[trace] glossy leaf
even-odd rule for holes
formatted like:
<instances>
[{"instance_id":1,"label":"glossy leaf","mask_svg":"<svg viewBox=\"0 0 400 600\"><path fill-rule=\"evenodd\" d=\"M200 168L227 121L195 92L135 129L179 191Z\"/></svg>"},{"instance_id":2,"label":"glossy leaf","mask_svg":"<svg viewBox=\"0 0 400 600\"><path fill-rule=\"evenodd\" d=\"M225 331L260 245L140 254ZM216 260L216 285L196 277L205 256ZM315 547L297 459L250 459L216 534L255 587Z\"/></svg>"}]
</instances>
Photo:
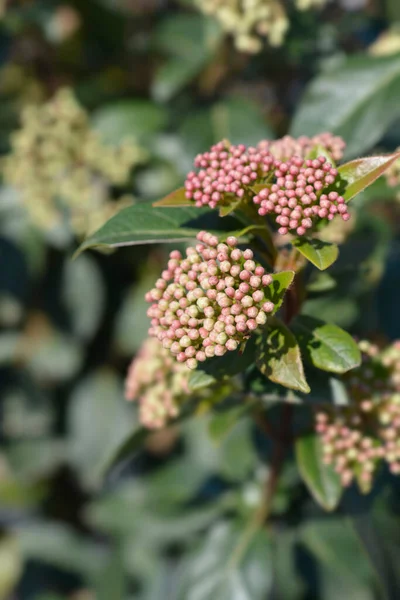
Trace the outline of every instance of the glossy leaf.
<instances>
[{"instance_id":1,"label":"glossy leaf","mask_svg":"<svg viewBox=\"0 0 400 600\"><path fill-rule=\"evenodd\" d=\"M300 349L294 336L291 332L283 323L275 318L260 335L257 342L256 359L256 364L260 371L273 382L280 384L288 388L306 393L311 391L305 377L303 365L301 357Z\"/></svg>"},{"instance_id":2,"label":"glossy leaf","mask_svg":"<svg viewBox=\"0 0 400 600\"><path fill-rule=\"evenodd\" d=\"M305 93L293 120L290 133L294 136L318 134L322 131L329 131L343 137L348 144L346 152L347 156L356 156L370 149L379 140L399 114L398 101L400 90L400 62L397 55L378 58L359 56L351 57L339 62L336 68L326 70L312 81Z\"/></svg>"},{"instance_id":3,"label":"glossy leaf","mask_svg":"<svg viewBox=\"0 0 400 600\"><path fill-rule=\"evenodd\" d=\"M136 204L122 210L97 231L83 242L78 251L79 253L89 248L98 247L115 247L164 242L172 242L185 241L194 239L198 231L194 220L209 210L184 207L178 208L155 208L148 203L142 204Z\"/></svg>"},{"instance_id":4,"label":"glossy leaf","mask_svg":"<svg viewBox=\"0 0 400 600\"><path fill-rule=\"evenodd\" d=\"M344 373L358 366L361 362L361 354L356 342L348 333L336 325L327 323L313 317L303 315L297 317L293 325L293 329L299 342L300 346L308 360L317 368L334 373Z\"/></svg>"},{"instance_id":5,"label":"glossy leaf","mask_svg":"<svg viewBox=\"0 0 400 600\"><path fill-rule=\"evenodd\" d=\"M347 202L375 181L396 161L400 159L400 152L389 155L374 156L357 159L339 167L338 171L346 186L342 195Z\"/></svg>"},{"instance_id":6,"label":"glossy leaf","mask_svg":"<svg viewBox=\"0 0 400 600\"><path fill-rule=\"evenodd\" d=\"M299 252L320 270L324 270L331 266L337 259L339 254L339 250L336 244L334 244L315 239L301 237L294 240L293 244Z\"/></svg>"},{"instance_id":7,"label":"glossy leaf","mask_svg":"<svg viewBox=\"0 0 400 600\"><path fill-rule=\"evenodd\" d=\"M165 197L153 203L154 208L159 206L166 207L189 206L194 206L194 203L189 200L186 196L186 191L184 187L182 187L172 192Z\"/></svg>"},{"instance_id":8,"label":"glossy leaf","mask_svg":"<svg viewBox=\"0 0 400 600\"><path fill-rule=\"evenodd\" d=\"M317 434L314 433L298 438L295 445L296 457L301 476L315 500L327 511L331 511L336 508L340 500L342 493L342 488L339 477L335 472L331 466L324 464L322 459L323 455L321 443Z\"/></svg>"}]
</instances>

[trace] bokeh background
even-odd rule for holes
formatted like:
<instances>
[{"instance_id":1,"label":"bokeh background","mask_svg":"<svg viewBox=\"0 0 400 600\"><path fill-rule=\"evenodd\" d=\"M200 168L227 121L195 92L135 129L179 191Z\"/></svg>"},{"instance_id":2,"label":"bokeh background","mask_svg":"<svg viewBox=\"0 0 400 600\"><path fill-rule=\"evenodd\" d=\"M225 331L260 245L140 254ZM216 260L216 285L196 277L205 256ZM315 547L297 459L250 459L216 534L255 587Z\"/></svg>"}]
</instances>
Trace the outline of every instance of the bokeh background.
<instances>
[{"instance_id":1,"label":"bokeh background","mask_svg":"<svg viewBox=\"0 0 400 600\"><path fill-rule=\"evenodd\" d=\"M273 48L266 42L259 53L240 52L212 16L205 16L192 2L159 0L0 0L0 145L2 172L0 207L0 600L264 600L255 587L252 596L241 596L239 580L217 598L182 583L190 570L206 581L219 569L229 579L232 540L223 529L252 513L267 466L261 464L268 452L260 433L245 422L218 446L208 439L207 424L201 419L148 436L141 449L105 476L105 466L125 438L139 425L135 406L124 401L124 380L128 365L147 335L144 295L162 266L166 249L150 246L123 249L111 254L88 252L73 261L72 256L83 237L126 203L155 201L181 185L195 155L221 139L251 144L265 138L333 131L348 141L348 159L374 150L393 151L400 143L400 3L396 0L331 0L302 12L290 1L284 2L290 26L282 44ZM327 518L312 504L293 464L289 463L275 501L273 524L279 535L248 560L246 577L255 582L267 576L274 600L333 600L345 597L363 600L399 597L400 486L384 474L374 494L365 499L349 494L347 508L356 515L351 525L342 511ZM359 336L369 335L378 340L400 338L400 204L395 173L393 181L381 180L359 199L353 232L336 232L347 240L333 274L316 280L305 312L336 322ZM38 185L38 151L53 136L47 151L49 165L60 139L88 143L88 159L76 181L68 179L67 204L57 197L64 181L53 181L51 168ZM42 112L54 98L65 98L54 114ZM94 205L86 202L85 184L97 188ZM122 150L127 152L126 171L118 172ZM369 552L359 548L361 538Z\"/></svg>"}]
</instances>

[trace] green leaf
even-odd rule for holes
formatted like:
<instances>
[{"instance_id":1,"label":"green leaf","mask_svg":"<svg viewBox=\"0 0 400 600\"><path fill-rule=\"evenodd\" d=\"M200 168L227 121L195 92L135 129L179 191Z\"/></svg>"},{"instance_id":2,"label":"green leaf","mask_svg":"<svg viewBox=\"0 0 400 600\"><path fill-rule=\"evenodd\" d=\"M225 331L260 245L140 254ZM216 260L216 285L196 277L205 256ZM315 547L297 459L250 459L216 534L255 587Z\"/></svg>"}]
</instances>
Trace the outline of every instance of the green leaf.
<instances>
[{"instance_id":1,"label":"green leaf","mask_svg":"<svg viewBox=\"0 0 400 600\"><path fill-rule=\"evenodd\" d=\"M82 255L79 260L75 261L67 260L63 272L63 296L66 307L68 311L72 330L77 337L85 341L90 340L96 332L98 328L103 314L105 303L105 286L98 266L93 257L89 255Z\"/></svg>"},{"instance_id":2,"label":"green leaf","mask_svg":"<svg viewBox=\"0 0 400 600\"><path fill-rule=\"evenodd\" d=\"M186 197L186 191L184 187L182 187L172 192L165 197L160 200L153 203L153 206L156 207L162 206L163 207L190 206L194 207L194 203Z\"/></svg>"},{"instance_id":3,"label":"green leaf","mask_svg":"<svg viewBox=\"0 0 400 600\"><path fill-rule=\"evenodd\" d=\"M222 37L222 32L217 22L198 14L178 14L162 20L154 35L154 42L164 55L169 56L166 60L156 71L152 84L152 92L155 99L164 102L170 99L192 80L212 60L216 53Z\"/></svg>"},{"instance_id":4,"label":"green leaf","mask_svg":"<svg viewBox=\"0 0 400 600\"><path fill-rule=\"evenodd\" d=\"M210 374L203 371L198 368L190 373L188 381L188 389L193 392L195 392L208 387L216 383L216 379Z\"/></svg>"},{"instance_id":5,"label":"green leaf","mask_svg":"<svg viewBox=\"0 0 400 600\"><path fill-rule=\"evenodd\" d=\"M268 296L268 300L272 301L274 303L275 307L272 313L274 316L283 304L284 298L285 293L292 283L294 279L295 273L294 271L283 271L279 273L272 274L273 283L265 290Z\"/></svg>"},{"instance_id":6,"label":"green leaf","mask_svg":"<svg viewBox=\"0 0 400 600\"><path fill-rule=\"evenodd\" d=\"M84 241L78 250L77 255L88 248L99 247L115 247L166 242L188 241L195 238L198 231L195 224L195 219L210 211L203 209L182 207L178 208L155 208L145 202L144 204L136 204L122 210L96 232Z\"/></svg>"},{"instance_id":7,"label":"green leaf","mask_svg":"<svg viewBox=\"0 0 400 600\"><path fill-rule=\"evenodd\" d=\"M354 160L339 167L338 171L346 186L345 190L342 195L347 202L379 178L393 163L400 159L400 151L393 154L367 157Z\"/></svg>"},{"instance_id":8,"label":"green leaf","mask_svg":"<svg viewBox=\"0 0 400 600\"><path fill-rule=\"evenodd\" d=\"M332 156L327 150L324 146L317 145L310 151L306 157L308 159L314 159L322 156L325 157L328 162L333 166L335 166L335 161L334 161Z\"/></svg>"},{"instance_id":9,"label":"green leaf","mask_svg":"<svg viewBox=\"0 0 400 600\"><path fill-rule=\"evenodd\" d=\"M256 336L254 336L246 342L244 349L239 347L237 350L227 352L223 357L214 357L205 361L201 366L200 370L213 377L218 380L224 377L232 377L243 372L254 363L254 359L256 347Z\"/></svg>"},{"instance_id":10,"label":"green leaf","mask_svg":"<svg viewBox=\"0 0 400 600\"><path fill-rule=\"evenodd\" d=\"M183 142L185 151L190 159L197 154L204 151L223 139L227 139L233 144L257 145L260 139L273 139L275 136L268 123L259 105L248 98L244 99L231 96L220 102L214 104L209 108L190 112L187 118L183 121L179 134Z\"/></svg>"},{"instance_id":11,"label":"green leaf","mask_svg":"<svg viewBox=\"0 0 400 600\"><path fill-rule=\"evenodd\" d=\"M306 393L311 392L305 377L300 351L296 339L289 329L278 319L274 319L264 330L257 340L256 361L256 365L261 372L272 381L288 388Z\"/></svg>"},{"instance_id":12,"label":"green leaf","mask_svg":"<svg viewBox=\"0 0 400 600\"><path fill-rule=\"evenodd\" d=\"M342 488L339 477L330 465L325 465L322 460L323 453L320 440L317 434L313 434L302 436L296 440L295 449L297 462L299 469L301 475L310 492L318 504L328 511L334 510L337 506L340 500L342 493Z\"/></svg>"},{"instance_id":13,"label":"green leaf","mask_svg":"<svg viewBox=\"0 0 400 600\"><path fill-rule=\"evenodd\" d=\"M271 550L270 542L267 532L261 528L252 533L248 525L223 522L213 528L200 545L184 563L181 571L183 576L178 595L178 600L263 600L267 597L272 585Z\"/></svg>"},{"instance_id":14,"label":"green leaf","mask_svg":"<svg viewBox=\"0 0 400 600\"><path fill-rule=\"evenodd\" d=\"M97 544L75 533L72 529L60 522L36 520L26 524L18 530L16 537L24 560L36 560L63 570L89 578L96 574L102 567L104 560L104 553Z\"/></svg>"},{"instance_id":15,"label":"green leaf","mask_svg":"<svg viewBox=\"0 0 400 600\"><path fill-rule=\"evenodd\" d=\"M329 131L343 137L348 144L346 155L357 156L371 148L379 141L390 125L399 115L398 99L400 92L400 61L398 55L380 58L357 56L348 58L339 63L336 68L327 70L313 80L306 91L294 118L290 133L294 136L318 134L322 131Z\"/></svg>"},{"instance_id":16,"label":"green leaf","mask_svg":"<svg viewBox=\"0 0 400 600\"><path fill-rule=\"evenodd\" d=\"M315 293L319 293L331 290L337 286L336 280L327 273L319 273L314 271L314 274L317 274L317 276L313 276L310 280L307 285L307 291Z\"/></svg>"},{"instance_id":17,"label":"green leaf","mask_svg":"<svg viewBox=\"0 0 400 600\"><path fill-rule=\"evenodd\" d=\"M69 441L69 459L77 471L83 484L87 488L95 488L101 481L104 470L104 464L108 463L109 456L117 452L123 441L136 425L135 413L123 397L122 383L114 372L105 369L93 372L77 385L72 395L69 406L68 420L70 436Z\"/></svg>"},{"instance_id":18,"label":"green leaf","mask_svg":"<svg viewBox=\"0 0 400 600\"><path fill-rule=\"evenodd\" d=\"M215 442L220 442L225 437L234 429L238 422L242 418L251 410L253 406L252 404L243 402L241 405L227 408L227 409L213 415L210 420L209 431L211 439Z\"/></svg>"},{"instance_id":19,"label":"green leaf","mask_svg":"<svg viewBox=\"0 0 400 600\"><path fill-rule=\"evenodd\" d=\"M152 87L152 95L154 99L160 102L166 102L169 100L187 85L196 77L205 65L206 59L200 55L197 57L172 57L167 59L157 70L154 76Z\"/></svg>"},{"instance_id":20,"label":"green leaf","mask_svg":"<svg viewBox=\"0 0 400 600\"><path fill-rule=\"evenodd\" d=\"M336 325L327 323L313 317L301 315L297 317L293 324L293 329L299 342L301 348L308 360L316 367L323 370L334 373L344 373L360 365L361 361L361 353L355 340L345 331Z\"/></svg>"},{"instance_id":21,"label":"green leaf","mask_svg":"<svg viewBox=\"0 0 400 600\"><path fill-rule=\"evenodd\" d=\"M354 530L351 520L345 517L331 515L329 518L307 521L301 525L299 536L299 540L316 559L319 569L326 569L332 574L333 584L339 589L339 593L332 596L334 598L355 598L371 600L375 598L388 598L382 589L378 574L371 563L363 546Z\"/></svg>"},{"instance_id":22,"label":"green leaf","mask_svg":"<svg viewBox=\"0 0 400 600\"><path fill-rule=\"evenodd\" d=\"M2 536L0 540L0 600L6 600L12 597L14 589L21 577L23 570L23 562L20 550L17 543L16 539L10 536Z\"/></svg>"},{"instance_id":23,"label":"green leaf","mask_svg":"<svg viewBox=\"0 0 400 600\"><path fill-rule=\"evenodd\" d=\"M131 458L137 450L138 451L143 445L143 443L150 432L144 428L140 427L141 428L135 428L132 433L128 434L117 450L112 452L103 463L101 471L101 474L104 478L112 469L125 460Z\"/></svg>"},{"instance_id":24,"label":"green leaf","mask_svg":"<svg viewBox=\"0 0 400 600\"><path fill-rule=\"evenodd\" d=\"M127 139L140 140L158 132L164 127L166 120L166 113L165 108L150 102L137 100L124 100L104 105L94 113L93 118L94 129L99 133L105 142L113 144L118 144Z\"/></svg>"},{"instance_id":25,"label":"green leaf","mask_svg":"<svg viewBox=\"0 0 400 600\"><path fill-rule=\"evenodd\" d=\"M336 244L329 243L324 241L310 238L301 237L294 240L293 244L299 252L320 270L324 270L331 266L337 259L339 254L339 250Z\"/></svg>"}]
</instances>

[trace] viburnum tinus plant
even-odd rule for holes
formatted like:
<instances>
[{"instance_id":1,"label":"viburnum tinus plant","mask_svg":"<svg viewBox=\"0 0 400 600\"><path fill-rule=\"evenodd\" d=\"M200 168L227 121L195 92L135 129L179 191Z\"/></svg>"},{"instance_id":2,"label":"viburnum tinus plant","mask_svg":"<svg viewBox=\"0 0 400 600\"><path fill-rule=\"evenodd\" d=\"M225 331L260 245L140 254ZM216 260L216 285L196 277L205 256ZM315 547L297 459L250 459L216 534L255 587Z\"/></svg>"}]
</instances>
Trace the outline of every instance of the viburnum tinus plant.
<instances>
[{"instance_id":1,"label":"viburnum tinus plant","mask_svg":"<svg viewBox=\"0 0 400 600\"><path fill-rule=\"evenodd\" d=\"M224 140L195 158L193 170L187 174L184 186L154 204L137 204L123 210L83 243L82 248L157 243L175 243L163 270L148 293L149 338L129 369L126 384L126 399L138 401L143 429L120 451L124 453L145 436L145 430L156 430L209 410L222 415L227 430L236 420L250 414L275 447L270 466L271 478L264 507L268 506L289 449L294 447L301 475L316 500L327 509L333 509L339 501L343 488L355 481L363 492L371 490L374 473L385 460L394 474L400 472L400 444L396 441L400 423L400 345L385 348L354 339L342 328L301 312L316 271L327 270L340 255L335 239L343 241L353 217L350 201L390 168L400 155L364 157L341 165L346 142L327 132L313 137L284 138L274 141L262 141L254 148ZM309 405L309 419L299 425L294 419L294 404Z\"/></svg>"}]
</instances>

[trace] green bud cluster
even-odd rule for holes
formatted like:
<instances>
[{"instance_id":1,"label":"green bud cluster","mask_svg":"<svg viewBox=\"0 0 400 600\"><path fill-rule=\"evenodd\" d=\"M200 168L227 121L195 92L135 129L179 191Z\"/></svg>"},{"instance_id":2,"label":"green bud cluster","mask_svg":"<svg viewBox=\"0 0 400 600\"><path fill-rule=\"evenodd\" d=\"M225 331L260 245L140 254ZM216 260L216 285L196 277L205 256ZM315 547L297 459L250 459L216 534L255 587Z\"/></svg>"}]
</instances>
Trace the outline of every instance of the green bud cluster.
<instances>
[{"instance_id":1,"label":"green bud cluster","mask_svg":"<svg viewBox=\"0 0 400 600\"><path fill-rule=\"evenodd\" d=\"M132 167L143 159L142 151L130 141L123 142L118 146L108 146L103 143L97 133L92 130L87 113L78 103L69 89L61 89L48 103L27 106L22 113L22 126L11 138L11 152L4 160L2 167L5 182L14 187L20 192L22 200L33 221L38 227L47 230L59 225L66 216L76 228L84 225L84 217L95 211L102 211L109 201L110 186L121 186L126 184Z\"/></svg>"}]
</instances>

